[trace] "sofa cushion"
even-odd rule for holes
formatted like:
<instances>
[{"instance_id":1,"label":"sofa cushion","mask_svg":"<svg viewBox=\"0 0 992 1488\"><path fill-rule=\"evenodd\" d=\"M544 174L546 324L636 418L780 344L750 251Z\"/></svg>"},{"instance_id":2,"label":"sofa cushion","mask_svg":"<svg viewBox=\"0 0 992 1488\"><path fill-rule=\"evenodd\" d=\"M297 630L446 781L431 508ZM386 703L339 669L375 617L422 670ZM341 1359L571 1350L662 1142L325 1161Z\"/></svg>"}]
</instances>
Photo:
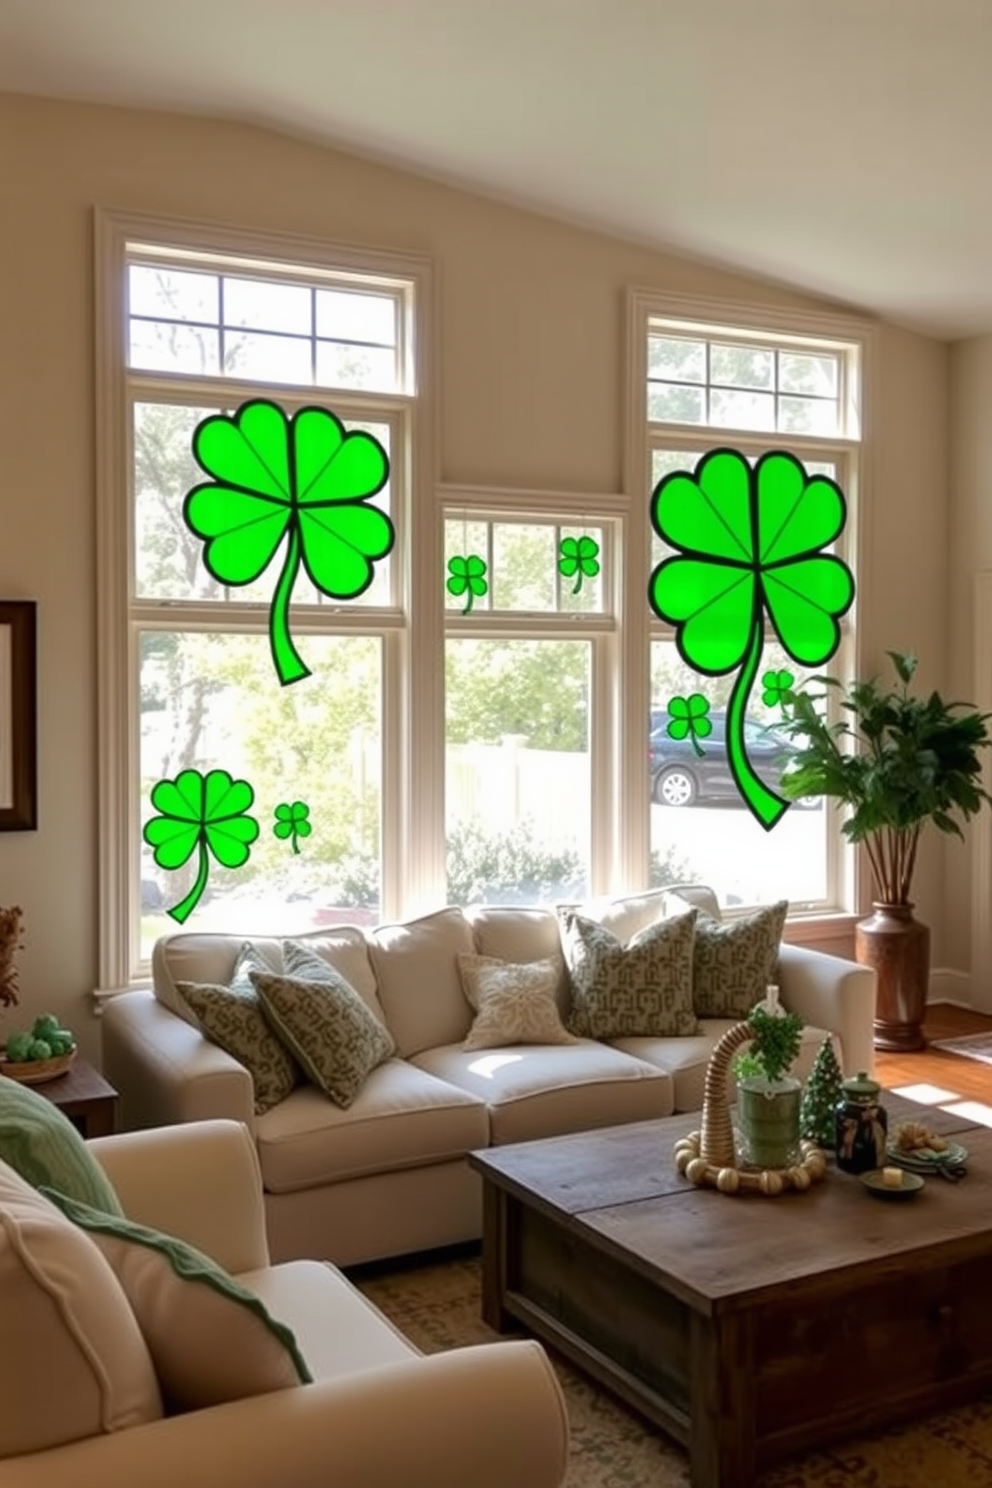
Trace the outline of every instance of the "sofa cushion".
<instances>
[{"instance_id":1,"label":"sofa cushion","mask_svg":"<svg viewBox=\"0 0 992 1488\"><path fill-rule=\"evenodd\" d=\"M38 1092L11 1079L0 1077L0 1159L14 1169L32 1186L52 1185L78 1199L117 1214L123 1213L109 1178L75 1127L62 1111Z\"/></svg>"},{"instance_id":2,"label":"sofa cushion","mask_svg":"<svg viewBox=\"0 0 992 1488\"><path fill-rule=\"evenodd\" d=\"M626 944L602 924L569 910L561 911L562 933L573 996L567 1025L573 1032L596 1039L640 1035L691 1036L697 1032L697 1019L693 1007L693 947L696 913L695 909L645 927Z\"/></svg>"},{"instance_id":3,"label":"sofa cushion","mask_svg":"<svg viewBox=\"0 0 992 1488\"><path fill-rule=\"evenodd\" d=\"M524 907L473 905L464 912L472 928L475 949L478 954L517 963L547 959L553 960L557 968L556 999L561 1012L567 1011L570 994L567 969L562 949L557 915L553 909L534 906Z\"/></svg>"},{"instance_id":4,"label":"sofa cushion","mask_svg":"<svg viewBox=\"0 0 992 1488\"><path fill-rule=\"evenodd\" d=\"M505 1143L669 1115L673 1108L672 1078L660 1070L604 1043L583 1039L568 1047L520 1046L514 1049L466 1052L460 1044L426 1051L414 1057L414 1064L425 1071L486 1101L489 1111L490 1141Z\"/></svg>"},{"instance_id":5,"label":"sofa cushion","mask_svg":"<svg viewBox=\"0 0 992 1488\"><path fill-rule=\"evenodd\" d=\"M264 1303L201 1251L182 1240L119 1216L109 1215L48 1189L47 1194L77 1226L89 1233L119 1281L148 1346L168 1412L194 1410L311 1381L312 1376L291 1329L271 1316Z\"/></svg>"},{"instance_id":6,"label":"sofa cushion","mask_svg":"<svg viewBox=\"0 0 992 1488\"><path fill-rule=\"evenodd\" d=\"M346 979L328 962L304 945L289 941L283 947L284 974L253 971L250 975L266 1019L314 1084L342 1108L350 1106L371 1070L395 1053L392 1036Z\"/></svg>"},{"instance_id":7,"label":"sofa cushion","mask_svg":"<svg viewBox=\"0 0 992 1488\"><path fill-rule=\"evenodd\" d=\"M474 946L471 927L459 908L448 908L424 917L399 924L378 926L370 932L369 951L388 1028L395 1039L398 1053L405 1058L423 1049L462 1040L468 1032L472 1016L463 994L456 959L459 953L472 953Z\"/></svg>"},{"instance_id":8,"label":"sofa cushion","mask_svg":"<svg viewBox=\"0 0 992 1488\"><path fill-rule=\"evenodd\" d=\"M457 963L466 997L476 1015L462 1046L467 1050L522 1044L567 1044L575 1041L560 1019L556 998L559 966L552 958L524 963L514 963L488 956L460 954Z\"/></svg>"},{"instance_id":9,"label":"sofa cushion","mask_svg":"<svg viewBox=\"0 0 992 1488\"><path fill-rule=\"evenodd\" d=\"M666 906L667 891L663 889L652 889L637 894L619 897L599 896L574 905L562 905L558 910L571 909L588 919L594 920L613 932L621 941L628 942L641 931L656 923L671 912ZM679 908L684 911L685 905Z\"/></svg>"},{"instance_id":10,"label":"sofa cushion","mask_svg":"<svg viewBox=\"0 0 992 1488\"><path fill-rule=\"evenodd\" d=\"M246 939L243 935L196 932L184 932L161 937L155 944L152 955L153 989L157 1000L188 1022L195 1023L195 1018L177 990L177 981L226 984L230 982ZM378 1001L375 977L369 960L366 936L360 928L353 926L336 926L332 928L300 933L293 938L296 942L307 945L334 966L364 998L374 1013L383 1021L383 1013ZM265 962L276 970L281 969L281 938L254 936L251 942Z\"/></svg>"},{"instance_id":11,"label":"sofa cushion","mask_svg":"<svg viewBox=\"0 0 992 1488\"><path fill-rule=\"evenodd\" d=\"M96 1245L10 1167L0 1161L0 1335L2 1339L3 1383L0 1392L0 1458L43 1450L67 1442L127 1428L161 1418L163 1409L151 1356L122 1289Z\"/></svg>"},{"instance_id":12,"label":"sofa cushion","mask_svg":"<svg viewBox=\"0 0 992 1488\"><path fill-rule=\"evenodd\" d=\"M303 1086L256 1122L256 1137L265 1190L274 1193L288 1193L364 1176L459 1159L469 1150L487 1145L489 1137L488 1114L482 1098L433 1077L409 1063L393 1058L374 1069L347 1111L335 1106L313 1086Z\"/></svg>"},{"instance_id":13,"label":"sofa cushion","mask_svg":"<svg viewBox=\"0 0 992 1488\"><path fill-rule=\"evenodd\" d=\"M178 981L176 991L193 1012L203 1035L222 1048L249 1071L253 1084L255 1113L262 1114L287 1096L301 1079L300 1069L287 1048L268 1023L251 979L251 975L272 970L254 943L244 943L228 984Z\"/></svg>"},{"instance_id":14,"label":"sofa cushion","mask_svg":"<svg viewBox=\"0 0 992 1488\"><path fill-rule=\"evenodd\" d=\"M789 904L783 900L735 920L720 922L703 913L698 914L693 957L693 1004L699 1018L745 1018L753 1006L765 998L769 983L774 982L780 944Z\"/></svg>"},{"instance_id":15,"label":"sofa cushion","mask_svg":"<svg viewBox=\"0 0 992 1488\"><path fill-rule=\"evenodd\" d=\"M704 1096L705 1076L710 1056L720 1037L738 1021L734 1019L701 1019L697 1037L679 1039L621 1038L613 1041L613 1046L664 1071L672 1079L674 1092L674 1110L679 1113L702 1110ZM816 1054L825 1038L831 1038L837 1051L838 1042L835 1036L811 1025L802 1029L800 1050L791 1072L803 1082L809 1076ZM727 1100L732 1104L735 1098L731 1081Z\"/></svg>"}]
</instances>

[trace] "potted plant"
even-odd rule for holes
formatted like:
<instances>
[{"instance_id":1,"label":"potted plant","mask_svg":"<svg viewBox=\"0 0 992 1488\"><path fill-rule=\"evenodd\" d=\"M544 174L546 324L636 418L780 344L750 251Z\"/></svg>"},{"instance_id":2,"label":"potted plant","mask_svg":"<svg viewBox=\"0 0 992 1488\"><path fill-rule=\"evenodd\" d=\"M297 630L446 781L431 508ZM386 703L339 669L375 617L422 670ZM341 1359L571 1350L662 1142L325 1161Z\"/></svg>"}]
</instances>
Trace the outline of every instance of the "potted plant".
<instances>
[{"instance_id":1,"label":"potted plant","mask_svg":"<svg viewBox=\"0 0 992 1488\"><path fill-rule=\"evenodd\" d=\"M782 730L791 737L796 751L781 781L787 797L830 796L849 811L841 829L850 842L864 844L874 887L873 915L856 926L856 959L875 968L877 976L875 1043L882 1049L911 1050L926 1047L922 1029L929 979L929 929L914 918L911 890L920 836L927 823L963 838L961 826L991 799L981 784L982 763L979 751L990 744L986 716L967 703L947 702L936 690L924 698L909 692L918 661L914 655L888 651L898 677L897 685L887 691L874 679L843 685L834 678L818 677L811 680L834 690L845 718L831 724L821 711L828 694L791 690L784 695Z\"/></svg>"},{"instance_id":2,"label":"potted plant","mask_svg":"<svg viewBox=\"0 0 992 1488\"><path fill-rule=\"evenodd\" d=\"M769 999L752 1009L747 1019L752 1035L751 1044L734 1060L733 1070L737 1080L737 1117L740 1157L745 1165L762 1169L778 1169L793 1166L800 1157L800 1126L801 1082L787 1073L799 1051L803 1022L797 1013L784 1011L777 1003L777 993L769 988Z\"/></svg>"}]
</instances>

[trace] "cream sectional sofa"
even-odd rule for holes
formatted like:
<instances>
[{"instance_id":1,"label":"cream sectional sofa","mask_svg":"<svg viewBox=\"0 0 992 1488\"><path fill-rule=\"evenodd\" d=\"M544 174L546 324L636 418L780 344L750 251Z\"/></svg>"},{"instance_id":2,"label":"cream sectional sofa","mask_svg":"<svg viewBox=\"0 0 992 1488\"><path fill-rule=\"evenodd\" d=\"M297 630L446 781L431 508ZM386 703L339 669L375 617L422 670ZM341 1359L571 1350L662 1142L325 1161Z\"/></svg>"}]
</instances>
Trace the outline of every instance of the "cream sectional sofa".
<instances>
[{"instance_id":1,"label":"cream sectional sofa","mask_svg":"<svg viewBox=\"0 0 992 1488\"><path fill-rule=\"evenodd\" d=\"M565 1476L569 1429L561 1389L541 1346L529 1341L500 1342L423 1356L334 1268L315 1261L270 1264L257 1151L244 1126L221 1120L110 1137L90 1143L129 1218L195 1244L264 1301L271 1315L291 1328L314 1381L164 1416L153 1365L123 1287L90 1238L0 1161L0 1310L4 1368L0 1418L0 1480L5 1488L116 1488L135 1483L147 1488L308 1488L327 1482L338 1488L507 1488L557 1488ZM198 1341L183 1329L169 1346L180 1360Z\"/></svg>"},{"instance_id":2,"label":"cream sectional sofa","mask_svg":"<svg viewBox=\"0 0 992 1488\"><path fill-rule=\"evenodd\" d=\"M245 937L183 932L161 939L153 955L153 989L128 992L110 1000L104 1015L103 1061L105 1073L122 1095L122 1123L127 1129L227 1117L244 1123L255 1140L263 1179L269 1243L276 1260L319 1256L344 1265L474 1239L481 1234L480 1186L465 1157L472 1149L700 1109L706 1065L714 1043L733 1020L704 1019L694 1038L637 1038L465 1051L461 1046L473 1018L456 966L459 953L475 953L517 963L553 957L560 963L559 999L564 1008L569 988L556 915L550 908L483 907L445 909L417 920L363 931L346 927L299 936L332 962L390 1030L397 1054L373 1070L351 1107L341 1110L313 1085L302 1085L264 1115L254 1114L252 1080L242 1066L202 1035L176 989L177 981L216 982L230 977ZM854 963L783 943L776 972L783 1004L801 1014L806 1023L799 1073L807 1071L823 1038L830 1033L845 1071L871 1070L875 974ZM625 941L662 913L658 892L592 905L595 915ZM253 938L272 963L279 964L280 939ZM695 902L718 915L712 894L696 887Z\"/></svg>"}]
</instances>

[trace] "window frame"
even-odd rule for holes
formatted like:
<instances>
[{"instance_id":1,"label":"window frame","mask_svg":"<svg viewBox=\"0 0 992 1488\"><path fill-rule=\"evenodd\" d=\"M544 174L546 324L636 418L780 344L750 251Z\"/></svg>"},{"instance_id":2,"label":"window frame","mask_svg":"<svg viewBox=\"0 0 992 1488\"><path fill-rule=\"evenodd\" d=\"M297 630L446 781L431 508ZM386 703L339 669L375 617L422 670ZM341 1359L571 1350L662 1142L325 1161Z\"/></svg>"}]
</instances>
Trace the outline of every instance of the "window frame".
<instances>
[{"instance_id":1,"label":"window frame","mask_svg":"<svg viewBox=\"0 0 992 1488\"><path fill-rule=\"evenodd\" d=\"M848 315L664 293L641 286L627 291L627 370L624 487L635 510L639 499L647 507L653 488L653 450L667 447L700 452L723 445L756 455L771 447L792 449L800 458L837 461L839 484L848 503L848 518L837 548L855 575L855 601L841 622L842 641L829 669L846 680L857 674L859 659L858 592L862 575L868 568L866 510L870 507L871 437L877 327L870 321ZM821 349L840 351L838 405L842 418L842 433L827 436L694 423L650 421L648 415L648 336L658 333L813 353ZM835 813L828 832L825 901L790 907L790 919L830 919L857 914L860 901L859 855L841 836L839 813ZM675 632L650 612L643 636L630 639L633 652L644 643L640 666L632 659L633 687L628 701L632 717L650 715L650 648L652 641L670 639ZM649 784L640 770L642 812L631 816L630 857L643 863L650 849ZM633 581L647 590L653 565L650 520L643 527L642 563L635 563ZM626 774L633 772L637 743L631 738L625 741ZM637 781L631 782L631 797L637 797Z\"/></svg>"},{"instance_id":2,"label":"window frame","mask_svg":"<svg viewBox=\"0 0 992 1488\"><path fill-rule=\"evenodd\" d=\"M138 636L149 629L266 631L266 607L232 600L193 602L137 598L133 591L132 406L143 398L175 403L236 406L249 397L270 396L287 408L330 402L343 417L387 417L394 429L391 515L398 536L391 557L391 603L383 606L326 604L294 607L294 633L376 633L382 641L381 917L399 916L427 900L444 858L437 803L443 799L443 763L437 767L441 682L428 660L441 639L439 607L424 601L442 582L429 495L435 485L434 328L433 263L422 255L382 252L298 237L98 208L95 212L98 779L99 989L105 992L149 981L149 965L140 959L140 853ZM279 262L293 271L402 285L406 312L400 315L405 386L402 392L372 392L128 368L127 266L131 244L144 262L153 247L159 259L199 254L215 269L233 258L270 276ZM418 645L411 644L412 616L418 616ZM399 863L411 865L413 873L400 875Z\"/></svg>"}]
</instances>

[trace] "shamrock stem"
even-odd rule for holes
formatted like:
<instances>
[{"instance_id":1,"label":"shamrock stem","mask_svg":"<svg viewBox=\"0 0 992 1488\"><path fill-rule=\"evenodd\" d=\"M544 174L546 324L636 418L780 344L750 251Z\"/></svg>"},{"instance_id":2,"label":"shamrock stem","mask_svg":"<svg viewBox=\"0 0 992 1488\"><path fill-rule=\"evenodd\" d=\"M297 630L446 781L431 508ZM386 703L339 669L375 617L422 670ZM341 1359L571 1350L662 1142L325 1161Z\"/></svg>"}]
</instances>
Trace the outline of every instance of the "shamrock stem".
<instances>
[{"instance_id":1,"label":"shamrock stem","mask_svg":"<svg viewBox=\"0 0 992 1488\"><path fill-rule=\"evenodd\" d=\"M180 924L184 923L199 901L206 886L209 872L209 861L206 842L202 834L199 840L198 870L196 880L191 890L179 904L168 910L168 914Z\"/></svg>"},{"instance_id":2,"label":"shamrock stem","mask_svg":"<svg viewBox=\"0 0 992 1488\"><path fill-rule=\"evenodd\" d=\"M300 851L298 844L298 835L297 831L294 827L291 833L292 847L293 853L298 856Z\"/></svg>"},{"instance_id":3,"label":"shamrock stem","mask_svg":"<svg viewBox=\"0 0 992 1488\"><path fill-rule=\"evenodd\" d=\"M580 565L577 571L575 583L571 592L573 595L577 595L581 591L583 580L583 571Z\"/></svg>"},{"instance_id":4,"label":"shamrock stem","mask_svg":"<svg viewBox=\"0 0 992 1488\"><path fill-rule=\"evenodd\" d=\"M310 671L297 652L289 630L289 608L292 591L300 564L301 546L298 525L294 519L290 527L285 561L277 583L270 610L270 645L274 663L280 682L284 686L310 676Z\"/></svg>"},{"instance_id":5,"label":"shamrock stem","mask_svg":"<svg viewBox=\"0 0 992 1488\"><path fill-rule=\"evenodd\" d=\"M754 816L766 830L771 830L788 808L788 802L768 789L754 772L747 754L744 739L744 722L751 689L757 674L763 648L763 634L759 616L754 623L747 654L732 691L727 710L726 731L727 751L730 767L742 796Z\"/></svg>"},{"instance_id":6,"label":"shamrock stem","mask_svg":"<svg viewBox=\"0 0 992 1488\"><path fill-rule=\"evenodd\" d=\"M470 613L473 607L474 597L471 586L469 586L466 591L466 603L462 611L462 615L466 615Z\"/></svg>"}]
</instances>

